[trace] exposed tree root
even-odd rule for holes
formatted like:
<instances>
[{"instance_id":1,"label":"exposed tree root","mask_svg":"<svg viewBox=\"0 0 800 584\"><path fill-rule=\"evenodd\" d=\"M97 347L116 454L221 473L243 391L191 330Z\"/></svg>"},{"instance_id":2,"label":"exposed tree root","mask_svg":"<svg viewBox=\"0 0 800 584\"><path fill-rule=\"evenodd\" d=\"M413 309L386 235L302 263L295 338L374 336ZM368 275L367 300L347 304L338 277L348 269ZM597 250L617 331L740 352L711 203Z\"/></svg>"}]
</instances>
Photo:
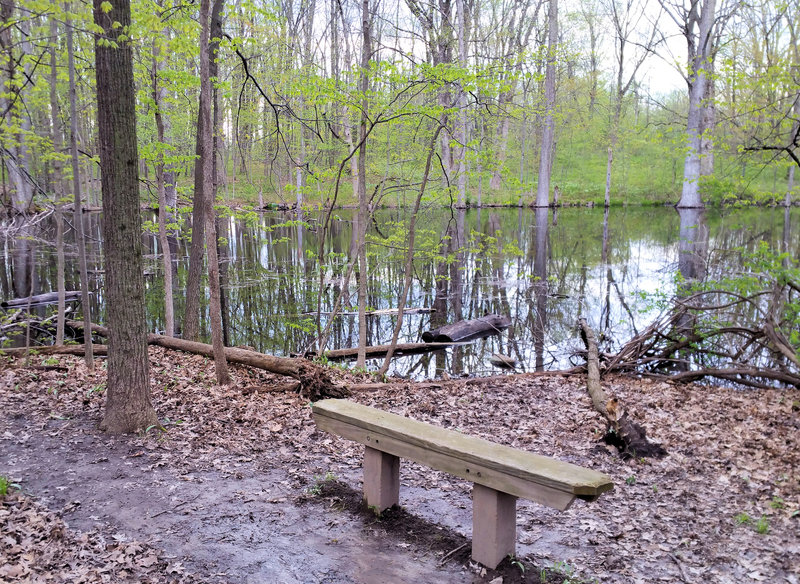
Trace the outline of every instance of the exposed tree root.
<instances>
[{"instance_id":1,"label":"exposed tree root","mask_svg":"<svg viewBox=\"0 0 800 584\"><path fill-rule=\"evenodd\" d=\"M608 426L604 440L608 443L616 446L624 458L655 457L665 456L666 452L660 445L648 441L644 428L630 418L616 397L609 397L603 389L600 379L600 371L597 342L594 332L588 325L585 319L580 319L579 324L584 342L587 349L587 389L596 410L608 420Z\"/></svg>"}]
</instances>

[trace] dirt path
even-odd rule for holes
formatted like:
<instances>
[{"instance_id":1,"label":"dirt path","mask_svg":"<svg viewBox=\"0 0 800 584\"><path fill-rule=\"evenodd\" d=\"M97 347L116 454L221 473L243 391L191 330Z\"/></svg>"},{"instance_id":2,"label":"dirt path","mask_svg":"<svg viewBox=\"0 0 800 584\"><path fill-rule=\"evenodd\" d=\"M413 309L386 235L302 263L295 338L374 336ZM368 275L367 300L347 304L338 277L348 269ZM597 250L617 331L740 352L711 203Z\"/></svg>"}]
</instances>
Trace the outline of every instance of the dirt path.
<instances>
[{"instance_id":1,"label":"dirt path","mask_svg":"<svg viewBox=\"0 0 800 584\"><path fill-rule=\"evenodd\" d=\"M342 583L401 582L408 578L420 582L467 582L463 566L439 566L438 559L365 524L362 517L326 507L324 500L296 505L299 494L287 474L273 468L260 468L253 461L236 457L215 460L218 465L237 469L233 475L215 470L188 470L179 474L167 467L159 447L147 449L126 440L101 437L84 421L50 421L44 429L32 427L29 419L14 419L2 427L0 467L7 476L22 477L25 492L38 498L48 509L59 510L71 528L95 532L121 541L136 540L159 548L167 559L182 563L185 571L198 577L227 582L313 582Z\"/></svg>"},{"instance_id":2,"label":"dirt path","mask_svg":"<svg viewBox=\"0 0 800 584\"><path fill-rule=\"evenodd\" d=\"M65 357L58 362L65 370L21 368L9 361L0 373L0 474L19 482L24 492L38 500L38 512L21 503L7 504L0 512L14 543L0 554L0 563L16 567L31 559L29 575L46 572L52 582L123 580L115 563L124 560L130 582L455 582L540 581L540 567L556 565L575 582L773 582L800 583L799 501L800 415L791 391L735 391L730 389L672 385L622 378L607 380L607 390L618 395L670 453L666 459L622 461L598 442L603 423L593 411L580 378L512 378L485 386L454 381L420 388L410 384L354 395L356 401L604 471L613 477L616 489L591 505L579 502L563 514L521 500L518 506L518 558L526 572L508 562L502 572L485 572L469 561L470 484L408 462L401 467L401 509L380 520L359 511L361 446L316 431L307 402L296 395L268 391L277 381L259 372L236 367L234 387L214 387L209 362L151 347L154 404L167 430L138 437L109 438L94 431L103 406L103 371L89 375L78 358ZM48 527L59 536L41 540L52 551L24 551L26 529L46 514L62 516L70 528ZM76 546L97 557L84 580L66 576L79 559L64 560Z\"/></svg>"}]
</instances>

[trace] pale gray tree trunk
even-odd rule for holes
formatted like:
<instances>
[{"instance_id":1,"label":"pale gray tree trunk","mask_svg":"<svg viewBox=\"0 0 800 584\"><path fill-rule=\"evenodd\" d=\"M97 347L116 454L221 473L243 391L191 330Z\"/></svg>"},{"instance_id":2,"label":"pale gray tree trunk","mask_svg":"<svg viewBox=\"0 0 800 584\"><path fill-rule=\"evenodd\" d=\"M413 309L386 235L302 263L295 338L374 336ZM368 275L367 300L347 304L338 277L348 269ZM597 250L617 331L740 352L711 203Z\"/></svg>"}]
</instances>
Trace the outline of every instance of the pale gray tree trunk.
<instances>
[{"instance_id":1,"label":"pale gray tree trunk","mask_svg":"<svg viewBox=\"0 0 800 584\"><path fill-rule=\"evenodd\" d=\"M558 0L549 0L548 19L548 51L545 75L545 96L546 110L542 135L537 191L535 203L535 207L548 207L549 201L550 183L554 150L554 139L555 135L554 116L556 93L555 65L558 37Z\"/></svg>"},{"instance_id":2,"label":"pale gray tree trunk","mask_svg":"<svg viewBox=\"0 0 800 584\"><path fill-rule=\"evenodd\" d=\"M690 10L678 25L682 25L688 48L688 67L689 71L687 79L688 91L687 138L683 181L681 197L677 206L681 208L703 208L699 182L702 175L709 172L709 160L703 161L703 157L708 153L709 144L704 133L711 128L706 125L713 122L713 81L712 77L715 43L714 32L716 0L704 0L700 7L700 0L692 0Z\"/></svg>"},{"instance_id":3,"label":"pale gray tree trunk","mask_svg":"<svg viewBox=\"0 0 800 584\"><path fill-rule=\"evenodd\" d=\"M65 272L63 198L66 191L63 179L63 163L58 156L53 162L53 182L55 193L56 240L57 262L57 283L58 299L57 312L56 345L64 344L65 314ZM60 156L63 152L63 138L59 120L60 107L57 94L58 68L55 45L58 41L58 22L54 17L50 22L50 83L49 92L50 102L53 150Z\"/></svg>"},{"instance_id":4,"label":"pale gray tree trunk","mask_svg":"<svg viewBox=\"0 0 800 584\"><path fill-rule=\"evenodd\" d=\"M369 68L372 50L371 27L372 26L369 0L362 0L362 45L359 82L359 91L361 95L361 114L359 126L358 185L358 264L359 268L358 287L359 338L356 368L365 368L367 333L366 311L367 295L367 281L368 277L366 253L366 239L367 223L369 216L369 204L366 194L366 180L367 124L369 113L369 102L367 92L369 88Z\"/></svg>"},{"instance_id":5,"label":"pale gray tree trunk","mask_svg":"<svg viewBox=\"0 0 800 584\"><path fill-rule=\"evenodd\" d=\"M467 175L466 157L467 153L468 129L466 92L459 86L458 102L459 116L457 139L459 144L458 165L458 198L457 203L459 207L464 207L466 199ZM460 66L464 68L468 67L466 45L466 25L465 4L464 0L456 0L456 6L458 22L458 45Z\"/></svg>"},{"instance_id":6,"label":"pale gray tree trunk","mask_svg":"<svg viewBox=\"0 0 800 584\"><path fill-rule=\"evenodd\" d=\"M75 69L75 61L72 25L69 15L65 20L68 60L69 80L70 122L70 149L73 179L73 218L76 244L78 253L85 343L85 363L89 371L94 371L93 349L91 339L91 320L87 262L86 255L81 195L80 167L78 157L78 120ZM67 7L67 15L70 9L68 2Z\"/></svg>"},{"instance_id":7,"label":"pale gray tree trunk","mask_svg":"<svg viewBox=\"0 0 800 584\"><path fill-rule=\"evenodd\" d=\"M31 131L31 119L25 106L29 92L27 83L14 77L19 73L26 79L31 77L31 59L24 58L22 71L18 72L14 66L10 66L3 80L3 91L0 91L0 110L5 112L5 122L11 129L18 126L20 131L16 133L14 143L5 143L3 157L9 178L13 186L11 193L12 212L25 213L30 209L33 200L34 190L30 175L26 135ZM23 15L16 24L22 36L22 40L19 44L23 55L29 56L33 53L30 39L30 19ZM12 54L15 42L11 35L13 26L4 24L0 29L0 50ZM14 15L16 6L13 1L0 3L0 22L11 23L18 18ZM9 102L19 92L15 104Z\"/></svg>"},{"instance_id":8,"label":"pale gray tree trunk","mask_svg":"<svg viewBox=\"0 0 800 584\"><path fill-rule=\"evenodd\" d=\"M164 292L165 322L164 335L171 338L174 334L174 311L172 273L172 257L166 228L167 218L167 202L165 165L162 152L161 152L155 168L158 200L158 239L162 254L162 262L164 274ZM164 146L166 138L163 110L166 93L165 88L160 87L158 82L160 70L164 64L158 60L158 46L154 43L153 48L153 61L152 86L158 142Z\"/></svg>"}]
</instances>

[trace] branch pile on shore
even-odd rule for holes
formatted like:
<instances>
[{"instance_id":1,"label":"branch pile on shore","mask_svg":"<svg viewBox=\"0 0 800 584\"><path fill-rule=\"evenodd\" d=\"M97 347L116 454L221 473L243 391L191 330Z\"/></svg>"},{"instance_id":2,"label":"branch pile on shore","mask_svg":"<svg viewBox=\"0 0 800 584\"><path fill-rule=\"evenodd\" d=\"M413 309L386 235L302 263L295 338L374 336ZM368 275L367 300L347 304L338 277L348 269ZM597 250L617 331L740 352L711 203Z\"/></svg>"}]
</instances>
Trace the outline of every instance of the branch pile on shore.
<instances>
[{"instance_id":1,"label":"branch pile on shore","mask_svg":"<svg viewBox=\"0 0 800 584\"><path fill-rule=\"evenodd\" d=\"M708 377L758 388L772 387L778 384L800 388L800 359L794 346L782 331L791 327L790 323L782 322L780 315L785 312L779 307L788 300L785 289L763 291L747 296L720 290L701 291L676 301L671 309L640 333L628 341L617 354L606 358L603 372L635 372L659 379L668 379L674 382L694 382Z\"/></svg>"}]
</instances>

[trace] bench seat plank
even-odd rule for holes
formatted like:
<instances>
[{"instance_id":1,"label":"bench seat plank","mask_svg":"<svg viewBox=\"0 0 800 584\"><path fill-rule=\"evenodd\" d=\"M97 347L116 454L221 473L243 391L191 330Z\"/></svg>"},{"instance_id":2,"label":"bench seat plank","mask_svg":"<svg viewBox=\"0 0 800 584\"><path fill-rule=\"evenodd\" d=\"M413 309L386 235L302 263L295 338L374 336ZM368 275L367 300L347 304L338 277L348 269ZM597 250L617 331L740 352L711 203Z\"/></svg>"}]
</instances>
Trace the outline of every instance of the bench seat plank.
<instances>
[{"instance_id":1,"label":"bench seat plank","mask_svg":"<svg viewBox=\"0 0 800 584\"><path fill-rule=\"evenodd\" d=\"M496 490L562 510L566 509L576 497L593 500L614 486L607 475L569 463L502 445L345 400L329 399L316 402L313 407L313 415L316 423L322 429L398 457L412 460Z\"/></svg>"}]
</instances>

